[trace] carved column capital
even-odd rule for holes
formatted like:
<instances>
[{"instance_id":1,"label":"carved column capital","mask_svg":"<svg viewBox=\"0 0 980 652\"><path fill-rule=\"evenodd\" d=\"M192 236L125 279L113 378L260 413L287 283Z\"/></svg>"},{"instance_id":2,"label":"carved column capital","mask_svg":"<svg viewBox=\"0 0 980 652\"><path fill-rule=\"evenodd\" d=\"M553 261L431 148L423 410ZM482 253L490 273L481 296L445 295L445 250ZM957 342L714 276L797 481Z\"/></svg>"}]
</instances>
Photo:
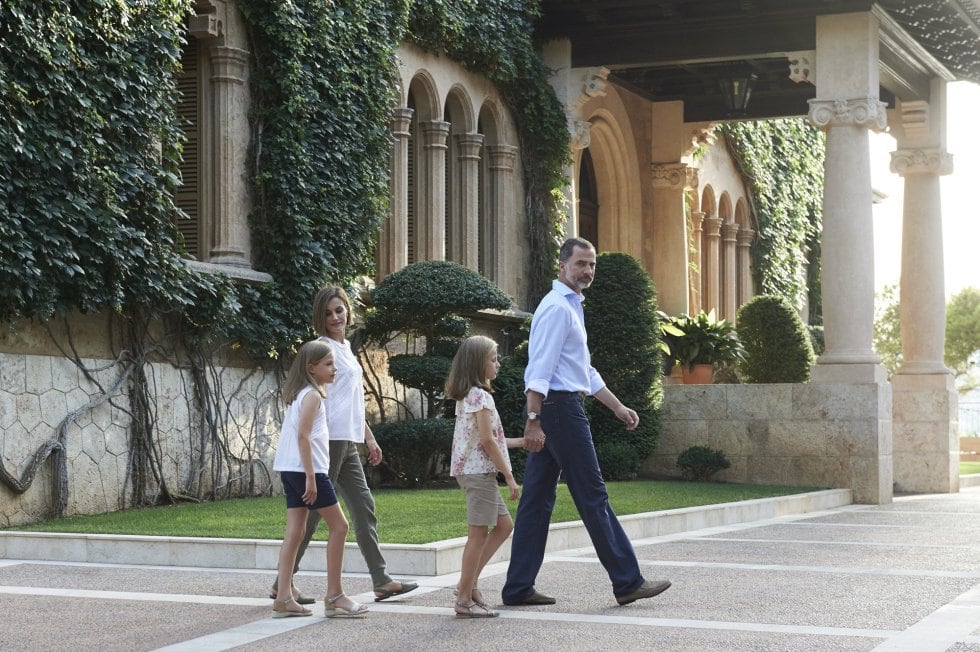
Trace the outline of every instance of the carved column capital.
<instances>
[{"instance_id":1,"label":"carved column capital","mask_svg":"<svg viewBox=\"0 0 980 652\"><path fill-rule=\"evenodd\" d=\"M706 216L706 213L699 211L694 211L691 213L692 231L700 234L703 222Z\"/></svg>"},{"instance_id":2,"label":"carved column capital","mask_svg":"<svg viewBox=\"0 0 980 652\"><path fill-rule=\"evenodd\" d=\"M891 153L891 160L890 167L891 171L904 177L913 174L924 174L947 175L953 173L953 156L944 150L938 148L926 149L902 149Z\"/></svg>"},{"instance_id":3,"label":"carved column capital","mask_svg":"<svg viewBox=\"0 0 980 652\"><path fill-rule=\"evenodd\" d=\"M504 171L512 171L515 166L518 148L512 145L501 144L495 145L487 146L489 157L489 166L491 170Z\"/></svg>"},{"instance_id":4,"label":"carved column capital","mask_svg":"<svg viewBox=\"0 0 980 652\"><path fill-rule=\"evenodd\" d=\"M750 246L755 235L755 231L746 227L741 227L737 233L737 242L740 247L746 247Z\"/></svg>"},{"instance_id":5,"label":"carved column capital","mask_svg":"<svg viewBox=\"0 0 980 652\"><path fill-rule=\"evenodd\" d=\"M473 159L478 160L480 156L480 152L484 139L484 135L479 133L461 133L454 136L458 146L458 154L457 158L461 160L468 159Z\"/></svg>"},{"instance_id":6,"label":"carved column capital","mask_svg":"<svg viewBox=\"0 0 980 652\"><path fill-rule=\"evenodd\" d=\"M814 99L808 100L810 107L808 117L812 124L821 129L836 126L852 125L865 127L879 132L885 130L887 123L886 104L875 98L858 98L846 100L840 99L832 100Z\"/></svg>"},{"instance_id":7,"label":"carved column capital","mask_svg":"<svg viewBox=\"0 0 980 652\"><path fill-rule=\"evenodd\" d=\"M424 148L429 149L434 148L443 149L447 148L446 141L449 133L450 123L438 120L420 122L421 131L422 129Z\"/></svg>"},{"instance_id":8,"label":"carved column capital","mask_svg":"<svg viewBox=\"0 0 980 652\"><path fill-rule=\"evenodd\" d=\"M688 176L689 172L692 168L683 163L655 163L651 165L653 188L666 188L674 190L682 190L688 186Z\"/></svg>"},{"instance_id":9,"label":"carved column capital","mask_svg":"<svg viewBox=\"0 0 980 652\"><path fill-rule=\"evenodd\" d=\"M210 57L212 68L211 81L240 84L244 84L247 77L250 55L248 51L232 47L219 45L210 47Z\"/></svg>"},{"instance_id":10,"label":"carved column capital","mask_svg":"<svg viewBox=\"0 0 980 652\"><path fill-rule=\"evenodd\" d=\"M740 227L738 224L731 222L723 222L721 225L720 230L723 240L733 243L736 242L736 237Z\"/></svg>"},{"instance_id":11,"label":"carved column capital","mask_svg":"<svg viewBox=\"0 0 980 652\"><path fill-rule=\"evenodd\" d=\"M703 228L706 236L717 238L720 234L721 226L723 222L721 218L709 216L703 220Z\"/></svg>"},{"instance_id":12,"label":"carved column capital","mask_svg":"<svg viewBox=\"0 0 980 652\"><path fill-rule=\"evenodd\" d=\"M393 112L391 123L391 129L395 138L406 138L410 137L410 126L412 118L414 114L414 109L408 108L396 108Z\"/></svg>"}]
</instances>

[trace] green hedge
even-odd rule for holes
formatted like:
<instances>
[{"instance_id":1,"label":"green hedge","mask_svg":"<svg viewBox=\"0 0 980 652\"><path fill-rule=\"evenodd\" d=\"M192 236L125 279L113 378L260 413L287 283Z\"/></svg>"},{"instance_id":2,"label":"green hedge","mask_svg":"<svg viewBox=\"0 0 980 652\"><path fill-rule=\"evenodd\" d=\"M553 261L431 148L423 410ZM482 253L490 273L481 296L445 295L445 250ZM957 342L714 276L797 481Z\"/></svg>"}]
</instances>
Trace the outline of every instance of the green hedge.
<instances>
[{"instance_id":1,"label":"green hedge","mask_svg":"<svg viewBox=\"0 0 980 652\"><path fill-rule=\"evenodd\" d=\"M744 381L751 383L804 383L808 381L814 357L810 334L794 308L782 297L759 295L750 300L739 309L737 317L737 332L746 352L746 356L739 366Z\"/></svg>"},{"instance_id":2,"label":"green hedge","mask_svg":"<svg viewBox=\"0 0 980 652\"><path fill-rule=\"evenodd\" d=\"M429 483L442 475L450 460L453 437L454 421L449 419L432 418L383 423L371 426L373 432L384 453L382 464L396 483L408 486L420 486Z\"/></svg>"},{"instance_id":3,"label":"green hedge","mask_svg":"<svg viewBox=\"0 0 980 652\"><path fill-rule=\"evenodd\" d=\"M635 259L623 253L614 252L598 254L595 279L591 287L585 291L584 313L593 364L613 393L626 405L636 410L641 424L632 432L628 431L612 412L596 400L588 400L587 407L597 454L604 475L607 479L620 480L633 478L656 447L661 427L660 412L663 398L662 377L663 356L660 348L655 288L647 273Z\"/></svg>"}]
</instances>

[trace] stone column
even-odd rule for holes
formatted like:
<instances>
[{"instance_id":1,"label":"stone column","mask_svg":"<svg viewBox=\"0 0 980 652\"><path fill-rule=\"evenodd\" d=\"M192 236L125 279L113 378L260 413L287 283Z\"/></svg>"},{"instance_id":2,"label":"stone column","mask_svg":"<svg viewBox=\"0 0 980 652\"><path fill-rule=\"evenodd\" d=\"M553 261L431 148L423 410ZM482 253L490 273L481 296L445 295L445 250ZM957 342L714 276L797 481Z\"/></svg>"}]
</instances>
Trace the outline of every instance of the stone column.
<instances>
[{"instance_id":1,"label":"stone column","mask_svg":"<svg viewBox=\"0 0 980 652\"><path fill-rule=\"evenodd\" d=\"M390 182L391 203L389 216L381 231L377 265L378 281L389 274L400 269L408 264L408 140L411 136L410 125L414 110L407 108L396 108L393 114L391 125L394 140L392 152Z\"/></svg>"},{"instance_id":2,"label":"stone column","mask_svg":"<svg viewBox=\"0 0 980 652\"><path fill-rule=\"evenodd\" d=\"M453 231L454 251L462 253L460 263L477 272L480 263L478 253L481 245L479 230L479 182L480 152L485 135L478 133L456 134L458 168L460 173L458 180L459 187L454 195L460 203L458 212L459 222Z\"/></svg>"},{"instance_id":3,"label":"stone column","mask_svg":"<svg viewBox=\"0 0 980 652\"><path fill-rule=\"evenodd\" d=\"M247 217L250 210L249 195L245 174L250 135L247 117L249 103L248 80L249 51L216 44L209 49L211 72L210 82L212 99L211 105L213 130L212 149L214 159L212 243L208 262L241 267L250 267L250 238Z\"/></svg>"},{"instance_id":4,"label":"stone column","mask_svg":"<svg viewBox=\"0 0 980 652\"><path fill-rule=\"evenodd\" d=\"M716 316L721 312L720 299L720 231L722 223L722 219L712 215L705 218L704 223L704 252L703 256L705 293L702 308L705 312L716 311Z\"/></svg>"},{"instance_id":5,"label":"stone column","mask_svg":"<svg viewBox=\"0 0 980 652\"><path fill-rule=\"evenodd\" d=\"M481 240L485 239L491 245L487 250L490 255L485 256L486 276L507 292L516 297L516 261L511 247L501 245L508 227L517 227L513 223L514 171L517 158L518 148L512 145L500 144L486 147L489 160L488 199L487 234L480 233Z\"/></svg>"},{"instance_id":6,"label":"stone column","mask_svg":"<svg viewBox=\"0 0 980 652\"><path fill-rule=\"evenodd\" d=\"M669 314L675 315L688 312L688 258L684 190L692 185L689 176L697 172L683 163L652 163L652 213L657 217L652 226L652 277L657 279L658 300L663 310Z\"/></svg>"},{"instance_id":7,"label":"stone column","mask_svg":"<svg viewBox=\"0 0 980 652\"><path fill-rule=\"evenodd\" d=\"M892 454L892 396L886 373L872 347L874 315L874 260L869 129L883 130L887 120L884 103L879 100L878 18L869 12L816 16L816 99L810 100L810 122L826 131L822 245L822 296L826 349L812 369L811 383L833 385L856 396L871 390L872 397L854 406L854 419L869 425L855 433L858 445L848 461L860 487L863 502L890 503L893 495Z\"/></svg>"},{"instance_id":8,"label":"stone column","mask_svg":"<svg viewBox=\"0 0 980 652\"><path fill-rule=\"evenodd\" d=\"M420 122L422 140L422 154L418 173L420 194L418 207L416 243L418 260L445 260L446 221L445 186L447 140L451 123L437 120Z\"/></svg>"},{"instance_id":9,"label":"stone column","mask_svg":"<svg viewBox=\"0 0 980 652\"><path fill-rule=\"evenodd\" d=\"M826 145L822 245L822 297L826 348L813 369L813 382L885 382L885 371L873 349L874 299L874 260L869 129L884 130L887 119L884 103L878 100L878 21L870 12L817 17L817 99L810 100L809 120L827 132Z\"/></svg>"},{"instance_id":10,"label":"stone column","mask_svg":"<svg viewBox=\"0 0 980 652\"><path fill-rule=\"evenodd\" d=\"M959 445L957 429L957 396L952 372L944 365L945 301L940 176L952 173L952 158L945 150L945 84L937 80L933 85L931 102L900 102L901 124L894 129L899 147L892 155L891 169L904 178L902 261L900 288L900 317L903 363L892 380L894 397L894 473L896 487L903 491L922 492L955 492L959 490Z\"/></svg>"},{"instance_id":11,"label":"stone column","mask_svg":"<svg viewBox=\"0 0 980 652\"><path fill-rule=\"evenodd\" d=\"M736 247L739 224L727 222L721 225L722 247L722 262L723 266L721 296L722 294L721 317L734 323L738 306L737 299L738 284L737 271L737 251Z\"/></svg>"},{"instance_id":12,"label":"stone column","mask_svg":"<svg viewBox=\"0 0 980 652\"><path fill-rule=\"evenodd\" d=\"M742 226L737 233L738 267L738 303L739 307L744 304L752 298L754 294L753 282L751 270L751 260L750 247L755 234L753 230Z\"/></svg>"},{"instance_id":13,"label":"stone column","mask_svg":"<svg viewBox=\"0 0 980 652\"><path fill-rule=\"evenodd\" d=\"M704 276L703 265L702 238L702 226L706 213L699 211L692 212L691 226L692 230L691 237L692 244L691 251L692 262L694 267L693 276L690 286L691 287L689 299L690 310L695 313L703 306L703 280Z\"/></svg>"}]
</instances>

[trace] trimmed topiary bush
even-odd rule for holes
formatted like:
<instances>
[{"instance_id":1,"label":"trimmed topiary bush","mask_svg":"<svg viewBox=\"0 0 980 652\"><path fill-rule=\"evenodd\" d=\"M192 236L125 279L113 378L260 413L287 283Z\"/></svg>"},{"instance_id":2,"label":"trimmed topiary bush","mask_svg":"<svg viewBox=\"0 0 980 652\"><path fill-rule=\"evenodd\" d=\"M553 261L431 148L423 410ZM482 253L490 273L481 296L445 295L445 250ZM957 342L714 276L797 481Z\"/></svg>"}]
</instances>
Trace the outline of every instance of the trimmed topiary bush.
<instances>
[{"instance_id":1,"label":"trimmed topiary bush","mask_svg":"<svg viewBox=\"0 0 980 652\"><path fill-rule=\"evenodd\" d=\"M730 468L730 463L722 451L703 446L692 446L684 451L678 456L676 464L681 469L684 479L694 481L707 481L718 471Z\"/></svg>"},{"instance_id":2,"label":"trimmed topiary bush","mask_svg":"<svg viewBox=\"0 0 980 652\"><path fill-rule=\"evenodd\" d=\"M389 374L398 382L405 386L420 390L426 399L426 416L436 416L439 412L443 384L460 341L468 334L469 320L462 315L484 309L508 309L512 302L497 286L477 273L457 263L449 261L421 261L409 265L387 276L371 294L371 307L366 311L364 332L368 343L383 347L401 334L423 339L426 349L420 354L403 354L389 358Z\"/></svg>"},{"instance_id":3,"label":"trimmed topiary bush","mask_svg":"<svg viewBox=\"0 0 980 652\"><path fill-rule=\"evenodd\" d=\"M628 431L610 410L597 401L588 400L587 409L600 467L605 478L612 480L632 479L656 447L660 431L660 410L663 398L662 377L663 354L660 348L660 330L656 312L656 291L648 274L634 258L618 251L598 254L596 275L592 286L584 292L586 299L583 306L592 362L612 392L626 405L637 411L641 423L634 431Z\"/></svg>"},{"instance_id":4,"label":"trimmed topiary bush","mask_svg":"<svg viewBox=\"0 0 980 652\"><path fill-rule=\"evenodd\" d=\"M737 319L737 333L747 353L739 368L744 381L751 383L804 383L809 381L810 368L815 360L810 335L794 308L784 298L760 294L739 308Z\"/></svg>"}]
</instances>

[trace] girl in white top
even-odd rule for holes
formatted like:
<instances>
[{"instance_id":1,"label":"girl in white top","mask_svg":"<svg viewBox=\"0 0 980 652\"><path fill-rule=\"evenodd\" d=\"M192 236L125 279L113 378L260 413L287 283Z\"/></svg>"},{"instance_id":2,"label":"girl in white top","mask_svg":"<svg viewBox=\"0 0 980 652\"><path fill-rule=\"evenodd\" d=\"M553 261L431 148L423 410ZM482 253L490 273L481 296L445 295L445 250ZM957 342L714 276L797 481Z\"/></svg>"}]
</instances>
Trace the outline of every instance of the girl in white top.
<instances>
[{"instance_id":1,"label":"girl in white top","mask_svg":"<svg viewBox=\"0 0 980 652\"><path fill-rule=\"evenodd\" d=\"M521 492L512 474L508 448L523 447L523 438L506 438L490 390L499 369L496 341L483 336L473 336L464 340L456 354L445 387L446 397L457 401L450 470L465 493L467 505L468 536L463 552L460 575L454 607L457 617L466 618L494 617L499 614L488 607L476 585L483 568L513 530L513 521L498 489L497 474L502 474L509 489L510 500L516 500Z\"/></svg>"},{"instance_id":2,"label":"girl in white top","mask_svg":"<svg viewBox=\"0 0 980 652\"><path fill-rule=\"evenodd\" d=\"M329 455L327 422L322 400L325 396L323 386L333 381L336 372L332 348L319 340L302 344L293 362L283 386L283 401L287 405L273 467L281 476L287 507L287 521L279 559L279 584L292 587L292 577L296 553L303 535L307 512L316 510L329 526L327 549L327 596L325 600L325 616L360 616L368 609L344 595L341 578L344 547L348 529L346 518L340 508L328 475L330 462ZM273 600L274 617L309 616L312 612L296 602L293 594L286 598Z\"/></svg>"},{"instance_id":3,"label":"girl in white top","mask_svg":"<svg viewBox=\"0 0 980 652\"><path fill-rule=\"evenodd\" d=\"M332 347L337 370L327 398L323 401L328 425L330 460L329 477L340 498L344 501L355 531L356 541L371 575L376 602L414 590L419 586L414 582L393 579L386 571L386 561L380 549L374 498L365 478L359 445L365 445L368 463L376 467L382 461L382 451L366 421L362 369L346 338L346 329L353 321L348 296L340 286L328 285L320 290L312 302L313 326L321 340ZM312 510L307 517L305 533L298 549L295 571L319 523L319 514ZM314 601L293 588L300 604L305 600ZM278 579L273 587L273 597L277 596Z\"/></svg>"}]
</instances>

